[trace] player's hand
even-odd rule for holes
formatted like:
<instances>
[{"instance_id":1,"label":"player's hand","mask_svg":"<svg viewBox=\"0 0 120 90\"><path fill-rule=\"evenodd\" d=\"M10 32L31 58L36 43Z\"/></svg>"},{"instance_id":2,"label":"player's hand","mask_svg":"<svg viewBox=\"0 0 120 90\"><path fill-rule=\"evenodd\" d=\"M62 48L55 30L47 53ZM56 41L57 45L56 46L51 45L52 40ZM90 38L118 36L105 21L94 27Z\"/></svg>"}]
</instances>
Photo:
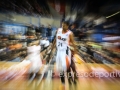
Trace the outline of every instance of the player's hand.
<instances>
[{"instance_id":1,"label":"player's hand","mask_svg":"<svg viewBox=\"0 0 120 90\"><path fill-rule=\"evenodd\" d=\"M72 55L73 54L79 54L78 49L74 48L71 48Z\"/></svg>"},{"instance_id":2,"label":"player's hand","mask_svg":"<svg viewBox=\"0 0 120 90\"><path fill-rule=\"evenodd\" d=\"M69 47L71 51L74 51L74 47L70 46Z\"/></svg>"}]
</instances>

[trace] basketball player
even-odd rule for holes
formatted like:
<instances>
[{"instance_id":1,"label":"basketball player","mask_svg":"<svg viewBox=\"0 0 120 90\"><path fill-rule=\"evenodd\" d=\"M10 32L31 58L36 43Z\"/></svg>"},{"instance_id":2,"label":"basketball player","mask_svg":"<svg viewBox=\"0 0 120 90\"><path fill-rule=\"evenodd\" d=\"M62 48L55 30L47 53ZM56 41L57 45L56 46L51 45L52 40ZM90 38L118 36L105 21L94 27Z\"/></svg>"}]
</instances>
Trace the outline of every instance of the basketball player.
<instances>
[{"instance_id":1,"label":"basketball player","mask_svg":"<svg viewBox=\"0 0 120 90\"><path fill-rule=\"evenodd\" d=\"M52 49L51 49L52 51L55 46L55 43L57 48L56 63L56 67L57 69L60 73L60 75L63 86L65 85L65 79L64 72L70 72L70 68L73 62L71 64L71 60L72 52L75 53L76 49L76 47L74 43L74 37L72 32L68 29L69 27L69 23L66 21L62 23L62 28L59 28L56 33L56 37L54 38L56 38L53 43ZM70 82L71 80L69 79L71 79L68 75L68 81Z\"/></svg>"},{"instance_id":2,"label":"basketball player","mask_svg":"<svg viewBox=\"0 0 120 90\"><path fill-rule=\"evenodd\" d=\"M36 76L36 74L37 76L40 69L42 66L42 61L40 56L40 52L41 48L39 44L39 41L35 42L33 42L28 48L27 46L27 50L28 56L27 54L26 60L30 61L32 65L31 64L30 73L31 75L32 73L32 77L30 77L30 80L33 80Z\"/></svg>"}]
</instances>

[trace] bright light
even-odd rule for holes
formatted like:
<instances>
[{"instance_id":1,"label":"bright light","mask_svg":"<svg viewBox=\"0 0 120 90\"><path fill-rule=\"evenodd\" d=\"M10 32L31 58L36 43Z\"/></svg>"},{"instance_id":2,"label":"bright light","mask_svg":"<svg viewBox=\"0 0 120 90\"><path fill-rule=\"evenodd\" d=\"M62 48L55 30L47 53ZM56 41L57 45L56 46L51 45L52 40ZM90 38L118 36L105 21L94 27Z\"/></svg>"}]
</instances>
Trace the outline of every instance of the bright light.
<instances>
[{"instance_id":1,"label":"bright light","mask_svg":"<svg viewBox=\"0 0 120 90\"><path fill-rule=\"evenodd\" d=\"M111 15L106 17L107 18L109 18L116 15L120 13L120 11L118 12L117 12Z\"/></svg>"}]
</instances>

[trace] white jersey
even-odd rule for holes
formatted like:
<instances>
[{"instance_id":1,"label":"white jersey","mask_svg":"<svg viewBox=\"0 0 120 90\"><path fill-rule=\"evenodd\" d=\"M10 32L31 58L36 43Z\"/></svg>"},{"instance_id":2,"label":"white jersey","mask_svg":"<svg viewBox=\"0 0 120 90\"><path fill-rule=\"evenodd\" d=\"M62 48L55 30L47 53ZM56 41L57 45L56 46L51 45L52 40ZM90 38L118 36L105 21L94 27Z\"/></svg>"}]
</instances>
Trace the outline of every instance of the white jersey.
<instances>
[{"instance_id":1,"label":"white jersey","mask_svg":"<svg viewBox=\"0 0 120 90\"><path fill-rule=\"evenodd\" d=\"M62 33L62 28L59 28L56 36L56 45L58 46L56 46L58 50L67 50L67 48L69 45L69 36L71 32L70 30L67 32L63 34Z\"/></svg>"},{"instance_id":2,"label":"white jersey","mask_svg":"<svg viewBox=\"0 0 120 90\"><path fill-rule=\"evenodd\" d=\"M67 71L67 70L71 63L71 52L69 48L69 40L70 40L69 36L71 32L72 31L65 32L67 33L62 34L62 28L59 28L56 36L56 42L57 48L56 63L56 67L57 71L61 72L66 71Z\"/></svg>"}]
</instances>

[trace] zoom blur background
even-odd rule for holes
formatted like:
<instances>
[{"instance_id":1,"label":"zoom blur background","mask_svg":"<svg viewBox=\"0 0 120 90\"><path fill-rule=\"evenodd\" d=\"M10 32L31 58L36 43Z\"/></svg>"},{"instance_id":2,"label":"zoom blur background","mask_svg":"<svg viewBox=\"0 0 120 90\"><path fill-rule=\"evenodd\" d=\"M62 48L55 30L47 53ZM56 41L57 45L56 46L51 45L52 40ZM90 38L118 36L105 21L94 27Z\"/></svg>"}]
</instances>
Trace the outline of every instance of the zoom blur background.
<instances>
[{"instance_id":1,"label":"zoom blur background","mask_svg":"<svg viewBox=\"0 0 120 90\"><path fill-rule=\"evenodd\" d=\"M112 70L117 70L113 68L118 68L120 63L120 0L0 0L0 64L1 72L5 63L1 62L3 61L8 62L8 61L17 62L21 62L27 55L27 50L26 48L30 45L47 38L51 44L53 42L56 30L61 27L62 20L63 21L69 21L70 25L69 28L74 34L75 38L74 38L77 43L78 48L80 55L81 58L87 63L93 63L89 65L91 67L95 66L93 64L97 63L97 65L107 70L108 72L108 67L104 66L105 65L111 65L109 69ZM96 83L96 80L92 82L93 86L96 84L97 90L103 88L98 86L102 83L104 90L106 90L115 89L115 84L113 84L114 79L108 79L112 81L107 81L107 85L103 78L104 82ZM46 52L43 51L42 53L44 61L43 62L45 65L46 56L47 58ZM79 86L84 90L85 90L86 85L91 85L85 82L88 80L82 80L86 83L84 85ZM83 70L86 68L81 65L78 65L78 69L82 68ZM117 89L120 83L118 79L116 86L117 85L118 85L116 89L117 90L119 89ZM1 73L0 79L7 74L5 74ZM25 85L22 81L18 83L24 84ZM105 84L108 88L104 87ZM10 78L13 75L11 74ZM18 63L14 63L15 65ZM6 77L4 77L5 79L6 81ZM12 70L8 71L11 72ZM92 89L95 90L96 88ZM8 65L9 66L13 64ZM48 50L49 52L49 47ZM13 85L12 83L11 86ZM89 90L89 86L88 89Z\"/></svg>"}]
</instances>

